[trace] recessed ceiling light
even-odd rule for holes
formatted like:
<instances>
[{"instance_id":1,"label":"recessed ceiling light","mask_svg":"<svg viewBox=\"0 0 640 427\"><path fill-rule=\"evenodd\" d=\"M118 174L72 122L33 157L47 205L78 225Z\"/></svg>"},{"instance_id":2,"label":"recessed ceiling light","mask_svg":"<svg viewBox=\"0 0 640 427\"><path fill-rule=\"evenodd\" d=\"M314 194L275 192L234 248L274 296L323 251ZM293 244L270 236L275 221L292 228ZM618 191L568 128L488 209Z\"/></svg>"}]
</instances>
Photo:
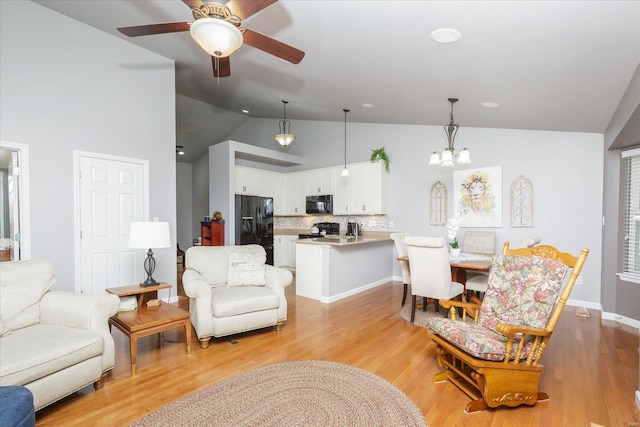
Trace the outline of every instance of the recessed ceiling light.
<instances>
[{"instance_id":1,"label":"recessed ceiling light","mask_svg":"<svg viewBox=\"0 0 640 427\"><path fill-rule=\"evenodd\" d=\"M430 35L432 39L439 43L452 43L457 41L461 38L461 34L458 30L450 28L441 28L433 31Z\"/></svg>"},{"instance_id":2,"label":"recessed ceiling light","mask_svg":"<svg viewBox=\"0 0 640 427\"><path fill-rule=\"evenodd\" d=\"M374 105L370 103L362 103L361 106L365 108L374 108Z\"/></svg>"},{"instance_id":3,"label":"recessed ceiling light","mask_svg":"<svg viewBox=\"0 0 640 427\"><path fill-rule=\"evenodd\" d=\"M242 112L246 114L250 113L249 112L249 110L243 109Z\"/></svg>"},{"instance_id":4,"label":"recessed ceiling light","mask_svg":"<svg viewBox=\"0 0 640 427\"><path fill-rule=\"evenodd\" d=\"M481 106L485 108L493 109L501 107L500 106L500 104L496 102L495 102L486 101L481 103Z\"/></svg>"}]
</instances>

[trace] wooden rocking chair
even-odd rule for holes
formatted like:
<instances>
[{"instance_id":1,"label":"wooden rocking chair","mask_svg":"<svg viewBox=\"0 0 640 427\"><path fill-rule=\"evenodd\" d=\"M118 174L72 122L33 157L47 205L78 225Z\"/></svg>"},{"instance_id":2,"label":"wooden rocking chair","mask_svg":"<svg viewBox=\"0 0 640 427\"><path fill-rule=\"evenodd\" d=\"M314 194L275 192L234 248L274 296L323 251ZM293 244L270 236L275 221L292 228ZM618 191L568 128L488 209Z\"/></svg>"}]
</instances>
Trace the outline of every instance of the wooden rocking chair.
<instances>
[{"instance_id":1,"label":"wooden rocking chair","mask_svg":"<svg viewBox=\"0 0 640 427\"><path fill-rule=\"evenodd\" d=\"M449 308L450 318L431 318L428 323L427 334L436 343L438 363L445 370L435 375L432 382L450 381L473 400L464 408L467 413L502 406L534 405L538 400L548 400L548 394L539 391L539 379L545 367L539 362L590 250L584 248L577 257L547 245L541 245L528 248L510 249L508 240L504 245L502 255L494 256L486 294L482 305L451 300L439 302L442 307ZM464 307L462 319L456 320L457 307ZM563 289L562 284L568 268L572 271ZM467 310L474 313L473 320L467 317Z\"/></svg>"}]
</instances>

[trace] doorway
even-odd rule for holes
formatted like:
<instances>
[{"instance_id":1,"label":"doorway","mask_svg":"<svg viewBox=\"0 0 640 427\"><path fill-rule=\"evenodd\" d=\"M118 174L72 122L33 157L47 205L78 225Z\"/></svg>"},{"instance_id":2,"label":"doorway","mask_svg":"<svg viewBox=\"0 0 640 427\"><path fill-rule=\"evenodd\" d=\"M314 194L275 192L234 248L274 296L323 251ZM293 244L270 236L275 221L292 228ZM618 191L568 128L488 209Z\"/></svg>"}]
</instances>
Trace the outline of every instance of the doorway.
<instances>
[{"instance_id":1,"label":"doorway","mask_svg":"<svg viewBox=\"0 0 640 427\"><path fill-rule=\"evenodd\" d=\"M29 156L28 145L4 141L0 141L0 261L13 261L30 259L31 251L30 243L29 172L28 162Z\"/></svg>"},{"instance_id":2,"label":"doorway","mask_svg":"<svg viewBox=\"0 0 640 427\"><path fill-rule=\"evenodd\" d=\"M136 278L141 277L140 269L143 264L143 252L128 248L129 225L133 221L144 221L148 216L148 161L86 152L74 152L76 223L76 292L103 293L107 288L133 284Z\"/></svg>"}]
</instances>

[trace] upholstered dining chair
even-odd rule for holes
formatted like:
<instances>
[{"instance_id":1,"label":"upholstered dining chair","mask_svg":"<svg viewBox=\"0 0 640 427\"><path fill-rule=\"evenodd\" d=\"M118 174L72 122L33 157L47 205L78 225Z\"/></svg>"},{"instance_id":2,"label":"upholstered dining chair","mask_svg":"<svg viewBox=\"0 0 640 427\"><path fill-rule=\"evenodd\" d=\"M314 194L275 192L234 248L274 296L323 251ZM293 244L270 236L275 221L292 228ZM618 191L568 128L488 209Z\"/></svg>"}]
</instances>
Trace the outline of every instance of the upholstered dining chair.
<instances>
[{"instance_id":1,"label":"upholstered dining chair","mask_svg":"<svg viewBox=\"0 0 640 427\"><path fill-rule=\"evenodd\" d=\"M408 233L401 232L396 233L391 233L390 237L394 242L398 257L406 257L408 256L406 244L404 240ZM405 304L408 291L408 288L411 283L411 276L410 272L409 263L404 261L400 261L404 287L402 301L401 305L404 306Z\"/></svg>"},{"instance_id":2,"label":"upholstered dining chair","mask_svg":"<svg viewBox=\"0 0 640 427\"><path fill-rule=\"evenodd\" d=\"M435 299L437 305L439 300L448 300L462 294L464 290L463 284L452 282L448 250L444 238L427 237L407 236L405 242L407 246L411 275L412 309L410 323L414 323L417 296Z\"/></svg>"},{"instance_id":3,"label":"upholstered dining chair","mask_svg":"<svg viewBox=\"0 0 640 427\"><path fill-rule=\"evenodd\" d=\"M488 272L473 272L467 279L465 286L465 290L476 292L476 294L483 293L483 294L487 291L489 274ZM541 239L538 237L525 237L521 242L519 248L530 248L540 243ZM494 239L495 242L495 233L493 233ZM468 231L467 234L472 232ZM465 242L466 240L466 234L465 236Z\"/></svg>"},{"instance_id":4,"label":"upholstered dining chair","mask_svg":"<svg viewBox=\"0 0 640 427\"><path fill-rule=\"evenodd\" d=\"M462 248L463 253L491 256L495 253L495 248L496 232L491 232L470 230L465 233ZM483 293L487 290L489 272L467 272L467 279L465 285L465 289L469 292Z\"/></svg>"}]
</instances>

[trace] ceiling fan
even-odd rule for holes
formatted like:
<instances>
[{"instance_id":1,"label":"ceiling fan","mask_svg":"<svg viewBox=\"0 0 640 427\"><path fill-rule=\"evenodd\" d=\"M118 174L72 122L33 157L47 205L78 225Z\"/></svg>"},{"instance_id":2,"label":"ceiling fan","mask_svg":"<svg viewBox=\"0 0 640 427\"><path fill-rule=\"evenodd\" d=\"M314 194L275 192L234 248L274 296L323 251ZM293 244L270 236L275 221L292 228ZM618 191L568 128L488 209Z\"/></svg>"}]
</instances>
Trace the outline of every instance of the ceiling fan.
<instances>
[{"instance_id":1,"label":"ceiling fan","mask_svg":"<svg viewBox=\"0 0 640 427\"><path fill-rule=\"evenodd\" d=\"M230 75L230 63L229 56L244 43L258 49L294 64L298 64L304 58L304 52L270 37L241 26L241 21L251 16L272 4L278 0L230 0L224 4L220 2L203 0L182 0L192 11L195 21L191 22L176 22L117 28L120 32L130 37L189 31L194 39L212 58L214 77L225 77Z\"/></svg>"}]
</instances>

